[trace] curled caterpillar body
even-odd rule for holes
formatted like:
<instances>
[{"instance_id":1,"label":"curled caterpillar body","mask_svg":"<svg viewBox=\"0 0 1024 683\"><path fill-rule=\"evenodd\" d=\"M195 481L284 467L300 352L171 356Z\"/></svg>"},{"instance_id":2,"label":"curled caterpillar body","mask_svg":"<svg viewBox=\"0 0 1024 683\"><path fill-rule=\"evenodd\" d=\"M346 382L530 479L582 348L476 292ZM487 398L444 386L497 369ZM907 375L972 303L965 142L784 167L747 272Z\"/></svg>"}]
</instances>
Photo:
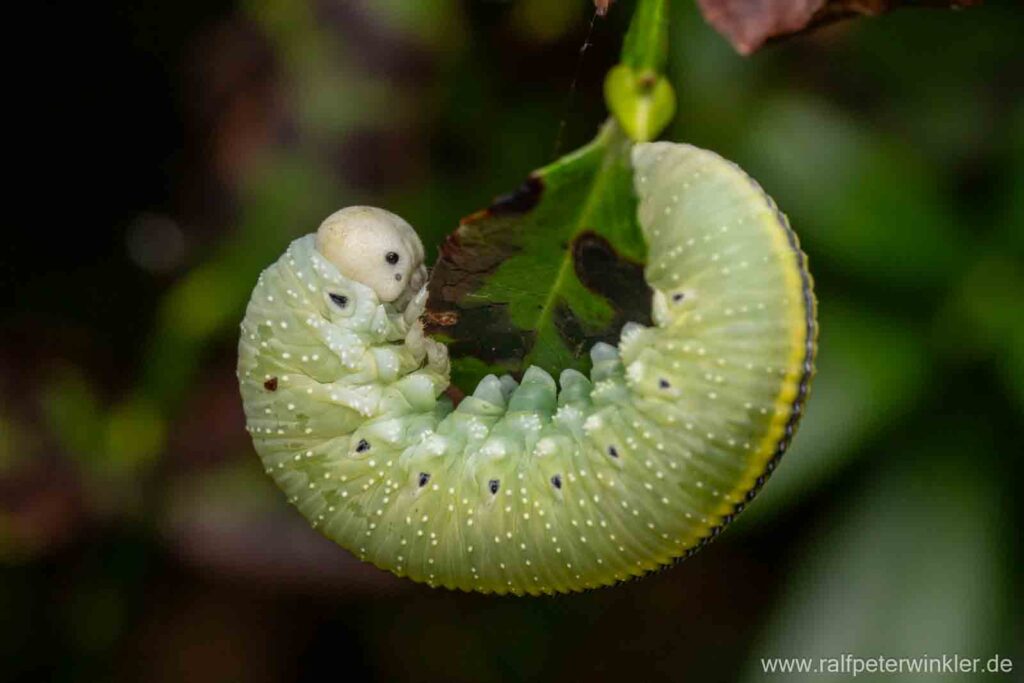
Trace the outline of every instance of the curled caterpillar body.
<instances>
[{"instance_id":1,"label":"curled caterpillar body","mask_svg":"<svg viewBox=\"0 0 1024 683\"><path fill-rule=\"evenodd\" d=\"M545 370L532 366L520 380L488 376L455 409L442 394L449 384L447 350L424 336L418 319L426 298L418 279L401 294L389 288L383 298L373 286L346 276L313 235L298 239L260 278L242 324L238 372L249 430L267 471L314 526L359 557L400 575L435 586L485 592L535 594L583 590L640 575L692 553L734 517L757 491L792 438L809 387L815 351L815 304L805 259L787 222L764 192L738 168L711 153L685 144L637 144L633 156L640 225L651 254L644 276L654 292L653 326L626 325L618 345L596 344L590 377L568 369L555 380ZM402 255L415 259L416 247L407 245Z\"/></svg>"}]
</instances>

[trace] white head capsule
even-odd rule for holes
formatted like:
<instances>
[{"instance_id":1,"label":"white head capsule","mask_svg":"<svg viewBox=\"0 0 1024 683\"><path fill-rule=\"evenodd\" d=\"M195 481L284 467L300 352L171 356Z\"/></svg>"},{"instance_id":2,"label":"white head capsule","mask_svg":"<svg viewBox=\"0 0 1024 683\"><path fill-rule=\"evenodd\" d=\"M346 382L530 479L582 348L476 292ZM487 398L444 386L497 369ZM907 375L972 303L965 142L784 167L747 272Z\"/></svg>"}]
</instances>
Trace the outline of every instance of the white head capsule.
<instances>
[{"instance_id":1,"label":"white head capsule","mask_svg":"<svg viewBox=\"0 0 1024 683\"><path fill-rule=\"evenodd\" d=\"M395 302L405 291L416 292L426 281L426 269L424 265L424 248L414 229L401 217L382 209L365 206L352 206L337 211L322 223L316 234L316 248L323 256L334 264L345 277L372 288L382 302Z\"/></svg>"}]
</instances>

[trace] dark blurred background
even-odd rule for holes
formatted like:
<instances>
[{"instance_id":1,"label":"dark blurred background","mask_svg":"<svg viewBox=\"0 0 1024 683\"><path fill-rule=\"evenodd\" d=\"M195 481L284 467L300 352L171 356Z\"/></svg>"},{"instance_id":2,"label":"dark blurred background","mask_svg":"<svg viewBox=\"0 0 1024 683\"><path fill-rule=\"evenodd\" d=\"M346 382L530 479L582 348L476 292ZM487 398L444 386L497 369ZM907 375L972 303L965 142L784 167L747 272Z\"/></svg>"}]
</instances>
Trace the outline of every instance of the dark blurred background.
<instances>
[{"instance_id":1,"label":"dark blurred background","mask_svg":"<svg viewBox=\"0 0 1024 683\"><path fill-rule=\"evenodd\" d=\"M256 276L296 236L314 230L323 216L348 203L377 204L403 214L433 246L464 216L516 185L531 170L589 139L603 118L602 76L615 61L633 3L624 0L596 24L574 90L571 85L594 8L585 0L183 0L159 3L41 3L36 20L7 30L33 35L36 45L19 59L16 106L32 126L7 131L35 150L16 167L30 216L4 228L0 332L0 677L15 680L759 681L761 656L1013 656L1016 680L1024 680L1021 466L1024 423L1024 7L1009 0L962 12L910 11L842 24L738 57L685 0L674 2L670 73L681 102L669 137L715 149L748 169L788 212L810 257L821 306L820 369L801 432L773 480L740 521L691 561L642 580L588 594L542 599L493 598L431 590L366 567L310 529L264 476L246 435L234 375L237 324Z\"/></svg>"}]
</instances>

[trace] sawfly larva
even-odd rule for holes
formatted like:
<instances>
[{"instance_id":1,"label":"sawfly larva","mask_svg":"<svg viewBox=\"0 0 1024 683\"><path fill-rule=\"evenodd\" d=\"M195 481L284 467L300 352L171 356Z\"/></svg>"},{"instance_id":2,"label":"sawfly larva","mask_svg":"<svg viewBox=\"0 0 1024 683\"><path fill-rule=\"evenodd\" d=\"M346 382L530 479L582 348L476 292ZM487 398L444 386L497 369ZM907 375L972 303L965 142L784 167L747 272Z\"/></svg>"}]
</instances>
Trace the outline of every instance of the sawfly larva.
<instances>
[{"instance_id":1,"label":"sawfly larva","mask_svg":"<svg viewBox=\"0 0 1024 683\"><path fill-rule=\"evenodd\" d=\"M640 226L650 254L644 276L653 293L652 326L625 325L618 346L600 343L591 348L591 376L565 369L556 382L544 368L530 367L521 378L487 376L456 408L443 394L450 383L447 348L424 335L419 319L426 303L424 250L410 225L379 208L350 207L329 218L316 234L299 238L259 279L241 327L238 372L248 427L266 470L313 526L366 562L432 586L493 593L536 594L578 591L641 575L692 553L720 531L752 499L792 439L810 387L816 344L815 300L803 253L785 218L759 186L733 164L708 151L679 143L635 144L632 154Z\"/></svg>"}]
</instances>

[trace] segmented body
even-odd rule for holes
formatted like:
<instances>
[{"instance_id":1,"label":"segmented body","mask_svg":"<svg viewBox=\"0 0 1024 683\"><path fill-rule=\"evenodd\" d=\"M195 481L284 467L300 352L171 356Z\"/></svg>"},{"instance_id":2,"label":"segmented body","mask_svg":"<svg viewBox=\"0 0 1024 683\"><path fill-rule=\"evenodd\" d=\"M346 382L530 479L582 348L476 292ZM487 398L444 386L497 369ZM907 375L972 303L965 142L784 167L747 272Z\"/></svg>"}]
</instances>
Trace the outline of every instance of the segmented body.
<instances>
[{"instance_id":1,"label":"segmented body","mask_svg":"<svg viewBox=\"0 0 1024 683\"><path fill-rule=\"evenodd\" d=\"M815 343L815 306L805 260L782 214L751 179L717 155L682 144L637 145L633 153L640 222L650 255L645 277L654 291L654 327L627 326L617 347L596 345L590 377L566 370L557 383L543 369L531 367L518 384L510 378L487 377L455 410L442 394L448 384L447 359L422 334L415 318L423 304L420 296L406 312L380 302L371 289L345 278L316 251L312 235L297 240L260 278L242 325L239 372L248 426L267 471L314 526L365 561L429 585L485 592L533 594L582 590L640 575L692 552L728 522L755 493L792 437L812 375Z\"/></svg>"}]
</instances>

